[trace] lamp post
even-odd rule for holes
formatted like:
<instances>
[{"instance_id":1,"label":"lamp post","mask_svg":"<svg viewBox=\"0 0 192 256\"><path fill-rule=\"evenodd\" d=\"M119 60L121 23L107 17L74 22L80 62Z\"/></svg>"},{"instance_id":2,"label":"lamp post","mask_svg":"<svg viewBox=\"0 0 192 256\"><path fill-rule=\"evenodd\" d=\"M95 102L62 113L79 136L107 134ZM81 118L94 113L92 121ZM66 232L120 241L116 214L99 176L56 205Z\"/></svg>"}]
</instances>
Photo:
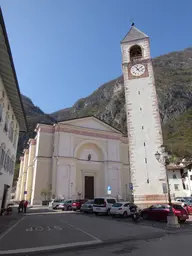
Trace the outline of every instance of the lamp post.
<instances>
[{"instance_id":1,"label":"lamp post","mask_svg":"<svg viewBox=\"0 0 192 256\"><path fill-rule=\"evenodd\" d=\"M178 219L175 215L173 211L171 195L169 180L168 174L167 167L168 166L170 162L167 153L163 147L162 148L162 152L160 153L157 151L155 154L155 156L158 162L162 162L164 164L166 173L167 189L168 197L168 201L170 208L170 210L167 217L167 226L170 227L174 227L176 228L180 227L179 222L178 224Z\"/></svg>"}]
</instances>

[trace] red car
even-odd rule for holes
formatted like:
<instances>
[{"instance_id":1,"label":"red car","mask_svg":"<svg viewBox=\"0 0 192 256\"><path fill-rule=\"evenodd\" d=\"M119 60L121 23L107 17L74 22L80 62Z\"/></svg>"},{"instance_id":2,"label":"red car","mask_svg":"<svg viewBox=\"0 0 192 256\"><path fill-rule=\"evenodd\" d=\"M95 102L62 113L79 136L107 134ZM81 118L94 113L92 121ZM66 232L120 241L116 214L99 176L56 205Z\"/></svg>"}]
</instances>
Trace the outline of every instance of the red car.
<instances>
[{"instance_id":1,"label":"red car","mask_svg":"<svg viewBox=\"0 0 192 256\"><path fill-rule=\"evenodd\" d=\"M192 215L192 202L185 202L182 204L184 208L185 208L189 215Z\"/></svg>"},{"instance_id":2,"label":"red car","mask_svg":"<svg viewBox=\"0 0 192 256\"><path fill-rule=\"evenodd\" d=\"M156 204L158 205L153 205L146 209L142 210L141 215L143 218L143 219L160 220L166 221L167 219L168 214L170 210L170 206L167 204ZM181 223L183 223L189 218L188 213L180 204L172 204L174 214L178 217L178 221Z\"/></svg>"},{"instance_id":3,"label":"red car","mask_svg":"<svg viewBox=\"0 0 192 256\"><path fill-rule=\"evenodd\" d=\"M83 203L84 205L85 201L86 200L75 200L72 204L72 209L73 211L80 210Z\"/></svg>"}]
</instances>

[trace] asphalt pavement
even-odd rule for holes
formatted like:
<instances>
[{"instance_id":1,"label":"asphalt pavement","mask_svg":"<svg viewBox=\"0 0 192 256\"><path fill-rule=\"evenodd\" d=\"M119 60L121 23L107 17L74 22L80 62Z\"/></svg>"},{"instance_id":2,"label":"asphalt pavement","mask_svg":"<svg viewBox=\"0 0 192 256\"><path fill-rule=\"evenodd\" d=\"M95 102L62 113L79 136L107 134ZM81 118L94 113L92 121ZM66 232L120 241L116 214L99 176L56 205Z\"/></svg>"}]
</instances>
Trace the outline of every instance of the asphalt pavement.
<instances>
[{"instance_id":1,"label":"asphalt pavement","mask_svg":"<svg viewBox=\"0 0 192 256\"><path fill-rule=\"evenodd\" d=\"M113 220L112 218L106 217L99 217L92 215L85 215L80 213L70 212L53 211L46 209L30 209L29 213L23 217L4 233L0 237L0 255L7 255L22 254L27 255L31 253L47 252L64 250L71 248L85 248L85 246L91 246L118 243L117 242L129 241L143 239L147 239L163 237L165 235L165 231L161 229L134 224L131 221L126 223Z\"/></svg>"},{"instance_id":2,"label":"asphalt pavement","mask_svg":"<svg viewBox=\"0 0 192 256\"><path fill-rule=\"evenodd\" d=\"M139 256L143 255L152 256L180 256L186 254L190 254L191 248L191 234L179 234L175 235L171 234L173 235L168 235L161 238L153 239L144 239L135 241L126 241L116 244L118 243L92 248L86 248L78 250L70 251L63 253L64 252L58 253L50 253L45 255L52 256L77 256L75 255L82 256L129 256ZM42 256L37 254L36 256Z\"/></svg>"}]
</instances>

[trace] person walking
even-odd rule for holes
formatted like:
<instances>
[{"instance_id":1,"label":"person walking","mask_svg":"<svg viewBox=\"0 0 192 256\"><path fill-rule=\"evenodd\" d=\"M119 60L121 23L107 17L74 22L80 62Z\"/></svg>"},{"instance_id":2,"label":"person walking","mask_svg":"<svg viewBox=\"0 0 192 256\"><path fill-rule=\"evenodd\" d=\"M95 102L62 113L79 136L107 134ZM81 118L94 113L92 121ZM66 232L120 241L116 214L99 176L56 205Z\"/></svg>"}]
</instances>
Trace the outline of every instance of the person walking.
<instances>
[{"instance_id":1,"label":"person walking","mask_svg":"<svg viewBox=\"0 0 192 256\"><path fill-rule=\"evenodd\" d=\"M23 206L24 200L21 200L18 207L18 213L23 212L23 210L24 204Z\"/></svg>"},{"instance_id":2,"label":"person walking","mask_svg":"<svg viewBox=\"0 0 192 256\"><path fill-rule=\"evenodd\" d=\"M28 202L26 199L24 202L24 212L25 214L27 210Z\"/></svg>"}]
</instances>

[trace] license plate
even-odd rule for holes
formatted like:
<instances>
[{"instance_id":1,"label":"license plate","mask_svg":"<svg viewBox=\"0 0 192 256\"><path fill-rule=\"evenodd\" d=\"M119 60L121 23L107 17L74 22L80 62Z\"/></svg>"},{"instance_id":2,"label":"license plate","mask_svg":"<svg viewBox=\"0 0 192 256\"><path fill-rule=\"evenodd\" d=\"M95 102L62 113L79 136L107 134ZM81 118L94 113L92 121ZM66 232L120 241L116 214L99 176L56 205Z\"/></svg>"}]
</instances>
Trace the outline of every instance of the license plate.
<instances>
[{"instance_id":1,"label":"license plate","mask_svg":"<svg viewBox=\"0 0 192 256\"><path fill-rule=\"evenodd\" d=\"M96 208L96 210L100 210L100 208Z\"/></svg>"},{"instance_id":2,"label":"license plate","mask_svg":"<svg viewBox=\"0 0 192 256\"><path fill-rule=\"evenodd\" d=\"M187 215L183 215L183 217L187 217Z\"/></svg>"}]
</instances>

